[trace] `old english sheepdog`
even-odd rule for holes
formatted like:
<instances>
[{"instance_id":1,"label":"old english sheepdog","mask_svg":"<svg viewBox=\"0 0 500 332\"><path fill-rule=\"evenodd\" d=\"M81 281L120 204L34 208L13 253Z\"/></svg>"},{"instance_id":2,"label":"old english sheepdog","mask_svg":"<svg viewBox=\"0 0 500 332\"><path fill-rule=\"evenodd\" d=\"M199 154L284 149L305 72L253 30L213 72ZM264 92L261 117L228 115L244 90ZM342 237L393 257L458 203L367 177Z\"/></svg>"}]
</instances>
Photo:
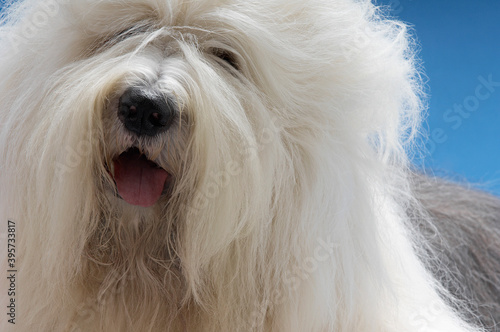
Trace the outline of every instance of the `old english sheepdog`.
<instances>
[{"instance_id":1,"label":"old english sheepdog","mask_svg":"<svg viewBox=\"0 0 500 332\"><path fill-rule=\"evenodd\" d=\"M500 319L500 202L493 197L413 173L407 154L415 148L423 106L422 83L411 37L404 24L386 17L376 5L367 0L12 0L1 16L0 34L0 219L2 227L2 250L1 331L74 331L91 332L158 331L221 332L248 331L299 332L453 332L493 330Z\"/></svg>"}]
</instances>

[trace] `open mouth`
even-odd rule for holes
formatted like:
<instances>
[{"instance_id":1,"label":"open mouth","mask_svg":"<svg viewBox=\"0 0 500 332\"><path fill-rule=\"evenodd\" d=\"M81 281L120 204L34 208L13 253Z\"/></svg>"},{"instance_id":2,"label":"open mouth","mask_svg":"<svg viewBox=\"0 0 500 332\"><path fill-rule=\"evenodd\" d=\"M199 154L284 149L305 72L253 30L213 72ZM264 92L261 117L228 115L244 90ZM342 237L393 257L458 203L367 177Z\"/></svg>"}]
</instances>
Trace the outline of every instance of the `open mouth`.
<instances>
[{"instance_id":1,"label":"open mouth","mask_svg":"<svg viewBox=\"0 0 500 332\"><path fill-rule=\"evenodd\" d=\"M112 175L116 184L118 193L123 200L132 205L147 207L153 206L160 198L166 187L171 177L168 172L149 159L136 148L131 148L121 154L113 160L113 167L114 171Z\"/></svg>"}]
</instances>

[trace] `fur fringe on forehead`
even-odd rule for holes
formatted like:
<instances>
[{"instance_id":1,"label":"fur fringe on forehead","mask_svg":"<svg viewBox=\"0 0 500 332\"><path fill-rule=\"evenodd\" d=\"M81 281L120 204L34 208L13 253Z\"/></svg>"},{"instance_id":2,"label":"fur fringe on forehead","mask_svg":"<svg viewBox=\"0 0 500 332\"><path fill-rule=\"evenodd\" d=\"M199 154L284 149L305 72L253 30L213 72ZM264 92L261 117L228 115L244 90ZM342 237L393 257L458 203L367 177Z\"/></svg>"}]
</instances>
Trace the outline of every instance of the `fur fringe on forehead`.
<instances>
[{"instance_id":1,"label":"fur fringe on forehead","mask_svg":"<svg viewBox=\"0 0 500 332\"><path fill-rule=\"evenodd\" d=\"M408 161L405 149L412 149L422 110L420 80L408 31L402 23L385 19L371 2L348 0L269 1L81 0L23 1L12 4L3 17L0 32L0 165L0 220L10 218L18 223L19 303L18 331L370 331L420 331L410 317L431 305L441 310L428 326L437 331L472 331L440 297L442 290L425 270L413 248L414 236L407 231L406 207L414 203L407 179ZM117 197L110 167L111 161L132 145L174 176L170 190L151 208L134 207ZM127 87L150 89L173 98L182 113L167 134L138 139L126 131L115 114L119 98Z\"/></svg>"}]
</instances>

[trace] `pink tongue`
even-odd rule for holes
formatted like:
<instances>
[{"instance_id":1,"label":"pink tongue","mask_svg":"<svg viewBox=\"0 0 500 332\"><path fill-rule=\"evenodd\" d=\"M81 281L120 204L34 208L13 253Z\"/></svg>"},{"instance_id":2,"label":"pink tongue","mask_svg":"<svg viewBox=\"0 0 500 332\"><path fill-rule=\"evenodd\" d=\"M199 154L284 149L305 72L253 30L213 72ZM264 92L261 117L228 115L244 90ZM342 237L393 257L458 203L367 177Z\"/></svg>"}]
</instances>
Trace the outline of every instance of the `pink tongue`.
<instances>
[{"instance_id":1,"label":"pink tongue","mask_svg":"<svg viewBox=\"0 0 500 332\"><path fill-rule=\"evenodd\" d=\"M114 162L114 177L119 194L124 200L130 204L145 207L149 207L155 204L162 194L164 187L169 175L166 171L158 167L139 153L128 152L122 154Z\"/></svg>"}]
</instances>

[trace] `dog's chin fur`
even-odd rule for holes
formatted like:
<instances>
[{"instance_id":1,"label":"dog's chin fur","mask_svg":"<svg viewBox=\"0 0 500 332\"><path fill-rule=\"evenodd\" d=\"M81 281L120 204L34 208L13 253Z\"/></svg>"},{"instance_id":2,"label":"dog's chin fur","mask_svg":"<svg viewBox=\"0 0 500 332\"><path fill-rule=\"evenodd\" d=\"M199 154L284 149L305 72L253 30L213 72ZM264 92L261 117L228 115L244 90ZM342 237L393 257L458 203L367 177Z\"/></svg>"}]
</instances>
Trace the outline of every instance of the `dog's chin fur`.
<instances>
[{"instance_id":1,"label":"dog's chin fur","mask_svg":"<svg viewBox=\"0 0 500 332\"><path fill-rule=\"evenodd\" d=\"M0 29L0 187L0 220L3 226L9 218L17 223L17 304L16 331L358 331L423 331L417 316L423 312L438 312L424 321L429 331L480 331L466 324L449 304L454 302L424 268L425 254L414 251L422 241L409 224L408 207L419 210L407 177L409 164L406 153L418 131L422 107L419 78L406 28L399 22L384 19L370 2L345 0L197 1L163 0L27 1L11 5ZM121 199L113 181L113 159L133 147L170 174L163 194L152 207L134 207ZM118 98L129 87L152 90L174 100L179 112L169 131L147 138L130 133L117 118ZM39 21L41 11L50 18L45 24ZM5 322L1 331L13 326Z\"/></svg>"}]
</instances>

